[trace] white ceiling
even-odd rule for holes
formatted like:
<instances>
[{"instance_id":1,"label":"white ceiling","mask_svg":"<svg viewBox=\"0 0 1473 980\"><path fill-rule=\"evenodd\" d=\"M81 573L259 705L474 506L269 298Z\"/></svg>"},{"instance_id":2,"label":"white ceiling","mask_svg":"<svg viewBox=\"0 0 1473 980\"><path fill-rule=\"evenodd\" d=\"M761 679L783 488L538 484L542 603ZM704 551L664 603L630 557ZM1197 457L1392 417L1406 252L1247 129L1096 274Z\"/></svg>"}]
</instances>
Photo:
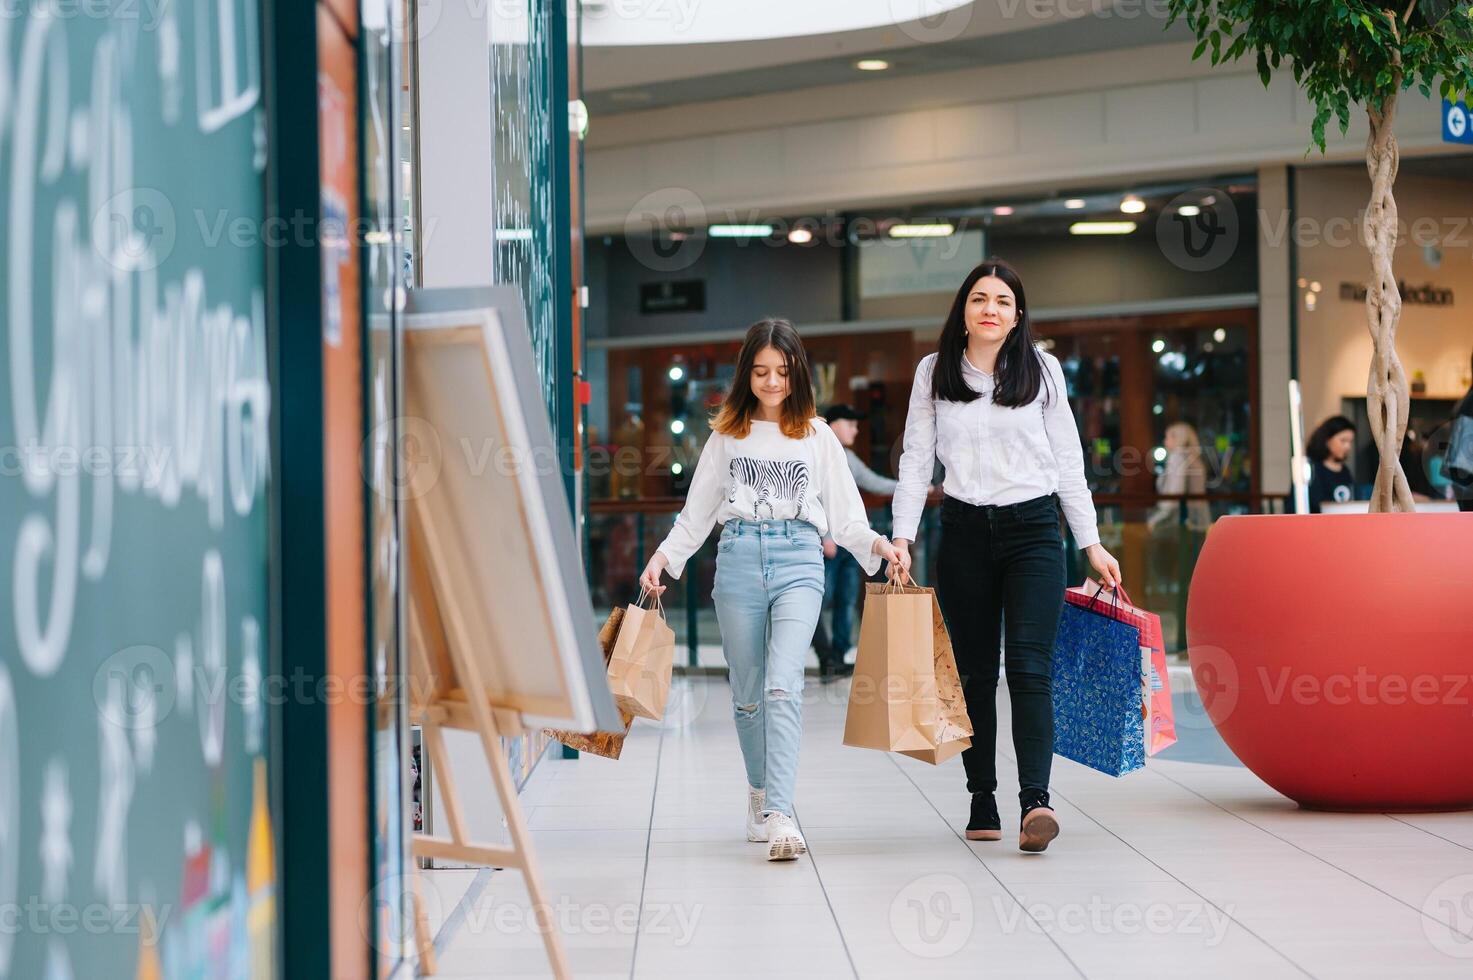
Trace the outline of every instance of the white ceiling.
<instances>
[{"instance_id":1,"label":"white ceiling","mask_svg":"<svg viewBox=\"0 0 1473 980\"><path fill-rule=\"evenodd\" d=\"M766 40L814 35L829 35L904 24L909 31L935 33L961 29L973 18L972 5L972 0L802 0L796 3L791 0L582 0L584 45L593 48L613 46L701 44Z\"/></svg>"},{"instance_id":2,"label":"white ceiling","mask_svg":"<svg viewBox=\"0 0 1473 980\"><path fill-rule=\"evenodd\" d=\"M1165 4L1128 0L1078 0L1074 2L1041 2L1037 0L982 0L956 5L955 0L843 0L873 15L875 6L899 10L920 6L935 11L935 16L874 27L753 40L697 43L680 42L679 37L695 36L692 28L665 44L595 44L595 36L614 33L614 13L597 16L584 6L583 96L595 116L851 82L861 78L881 79L1092 51L1128 48L1191 37L1181 23L1164 33L1165 21L1154 13ZM683 6L697 12L709 6L728 15L733 8L832 6L824 0L606 0L612 10L619 4L668 9L666 23L678 17ZM768 13L767 20L792 31L818 23L812 18ZM893 65L887 72L857 72L853 63L860 57L882 57Z\"/></svg>"}]
</instances>

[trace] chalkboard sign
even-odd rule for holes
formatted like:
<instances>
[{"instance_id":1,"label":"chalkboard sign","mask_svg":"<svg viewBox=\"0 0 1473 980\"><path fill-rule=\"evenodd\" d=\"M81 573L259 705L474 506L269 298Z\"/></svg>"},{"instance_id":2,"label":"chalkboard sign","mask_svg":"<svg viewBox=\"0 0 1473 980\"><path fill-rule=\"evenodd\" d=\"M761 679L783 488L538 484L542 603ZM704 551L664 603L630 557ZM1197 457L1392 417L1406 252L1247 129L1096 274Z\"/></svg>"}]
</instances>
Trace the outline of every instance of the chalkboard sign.
<instances>
[{"instance_id":1,"label":"chalkboard sign","mask_svg":"<svg viewBox=\"0 0 1473 980\"><path fill-rule=\"evenodd\" d=\"M0 976L20 978L262 977L276 973L275 842L267 789L267 705L292 689L268 682L267 486L269 459L264 247L303 228L264 223L265 124L260 105L260 14L255 0L203 4L20 4L0 19L0 256L5 278L0 317L0 715Z\"/></svg>"}]
</instances>

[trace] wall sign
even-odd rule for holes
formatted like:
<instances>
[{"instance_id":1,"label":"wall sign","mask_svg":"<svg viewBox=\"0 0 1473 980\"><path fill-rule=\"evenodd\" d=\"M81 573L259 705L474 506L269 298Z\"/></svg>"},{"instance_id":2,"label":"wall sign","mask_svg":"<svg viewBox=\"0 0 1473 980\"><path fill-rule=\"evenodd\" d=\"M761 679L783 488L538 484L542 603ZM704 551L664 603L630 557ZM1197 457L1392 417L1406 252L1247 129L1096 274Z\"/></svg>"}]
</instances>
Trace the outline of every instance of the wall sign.
<instances>
[{"instance_id":1,"label":"wall sign","mask_svg":"<svg viewBox=\"0 0 1473 980\"><path fill-rule=\"evenodd\" d=\"M1414 287L1403 280L1398 280L1397 285L1404 306L1411 305L1446 306L1454 305L1454 294L1452 289L1439 287L1429 283ZM1367 290L1365 283L1343 281L1339 286L1339 297L1342 301L1365 302Z\"/></svg>"},{"instance_id":2,"label":"wall sign","mask_svg":"<svg viewBox=\"0 0 1473 980\"><path fill-rule=\"evenodd\" d=\"M640 285L640 313L647 314L702 312L706 309L705 280L686 280L688 281L648 283Z\"/></svg>"}]
</instances>

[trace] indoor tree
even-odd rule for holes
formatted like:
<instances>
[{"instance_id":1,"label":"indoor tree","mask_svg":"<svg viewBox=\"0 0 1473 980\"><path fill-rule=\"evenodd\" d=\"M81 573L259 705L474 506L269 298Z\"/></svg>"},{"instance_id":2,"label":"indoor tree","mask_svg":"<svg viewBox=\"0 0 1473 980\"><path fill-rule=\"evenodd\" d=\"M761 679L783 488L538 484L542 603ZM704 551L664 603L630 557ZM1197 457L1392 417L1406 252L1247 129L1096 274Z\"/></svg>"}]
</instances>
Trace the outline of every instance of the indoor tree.
<instances>
[{"instance_id":1,"label":"indoor tree","mask_svg":"<svg viewBox=\"0 0 1473 980\"><path fill-rule=\"evenodd\" d=\"M1428 98L1435 87L1444 98L1467 101L1473 85L1473 4L1468 0L1394 0L1386 5L1365 0L1168 0L1169 25L1182 18L1198 38L1193 60L1209 52L1214 66L1254 52L1261 81L1268 86L1272 71L1285 62L1317 110L1312 125L1313 145L1325 152L1325 127L1333 115L1343 135L1348 128L1353 105L1363 107L1370 121L1365 157L1372 187L1360 232L1371 257L1372 275L1366 291L1366 311L1374 348L1367 393L1371 430L1381 459L1370 507L1373 512L1414 509L1411 493L1399 460L1411 407L1408 380L1393 343L1402 305L1392 266L1398 216L1392 191L1399 160L1394 124L1398 95L1414 85Z\"/></svg>"}]
</instances>

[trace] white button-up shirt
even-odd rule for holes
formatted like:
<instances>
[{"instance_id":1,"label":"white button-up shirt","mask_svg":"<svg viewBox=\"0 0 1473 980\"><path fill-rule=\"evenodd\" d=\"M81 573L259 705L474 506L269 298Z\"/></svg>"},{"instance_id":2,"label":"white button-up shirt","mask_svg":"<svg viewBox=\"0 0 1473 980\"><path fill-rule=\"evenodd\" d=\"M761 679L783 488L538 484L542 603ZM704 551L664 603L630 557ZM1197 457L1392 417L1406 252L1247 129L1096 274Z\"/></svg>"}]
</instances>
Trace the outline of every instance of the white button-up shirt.
<instances>
[{"instance_id":1,"label":"white button-up shirt","mask_svg":"<svg viewBox=\"0 0 1473 980\"><path fill-rule=\"evenodd\" d=\"M899 466L899 484L893 497L893 537L915 540L936 460L945 467L944 493L973 505L1007 505L1057 493L1078 548L1085 548L1099 542L1096 514L1085 476L1082 443L1068 402L1065 378L1057 357L1039 350L1046 374L1037 397L1029 405L1013 408L996 405L992 399L995 378L963 359L963 377L982 397L967 403L932 399L932 375L938 354L925 356L916 369L904 434L904 450Z\"/></svg>"}]
</instances>

